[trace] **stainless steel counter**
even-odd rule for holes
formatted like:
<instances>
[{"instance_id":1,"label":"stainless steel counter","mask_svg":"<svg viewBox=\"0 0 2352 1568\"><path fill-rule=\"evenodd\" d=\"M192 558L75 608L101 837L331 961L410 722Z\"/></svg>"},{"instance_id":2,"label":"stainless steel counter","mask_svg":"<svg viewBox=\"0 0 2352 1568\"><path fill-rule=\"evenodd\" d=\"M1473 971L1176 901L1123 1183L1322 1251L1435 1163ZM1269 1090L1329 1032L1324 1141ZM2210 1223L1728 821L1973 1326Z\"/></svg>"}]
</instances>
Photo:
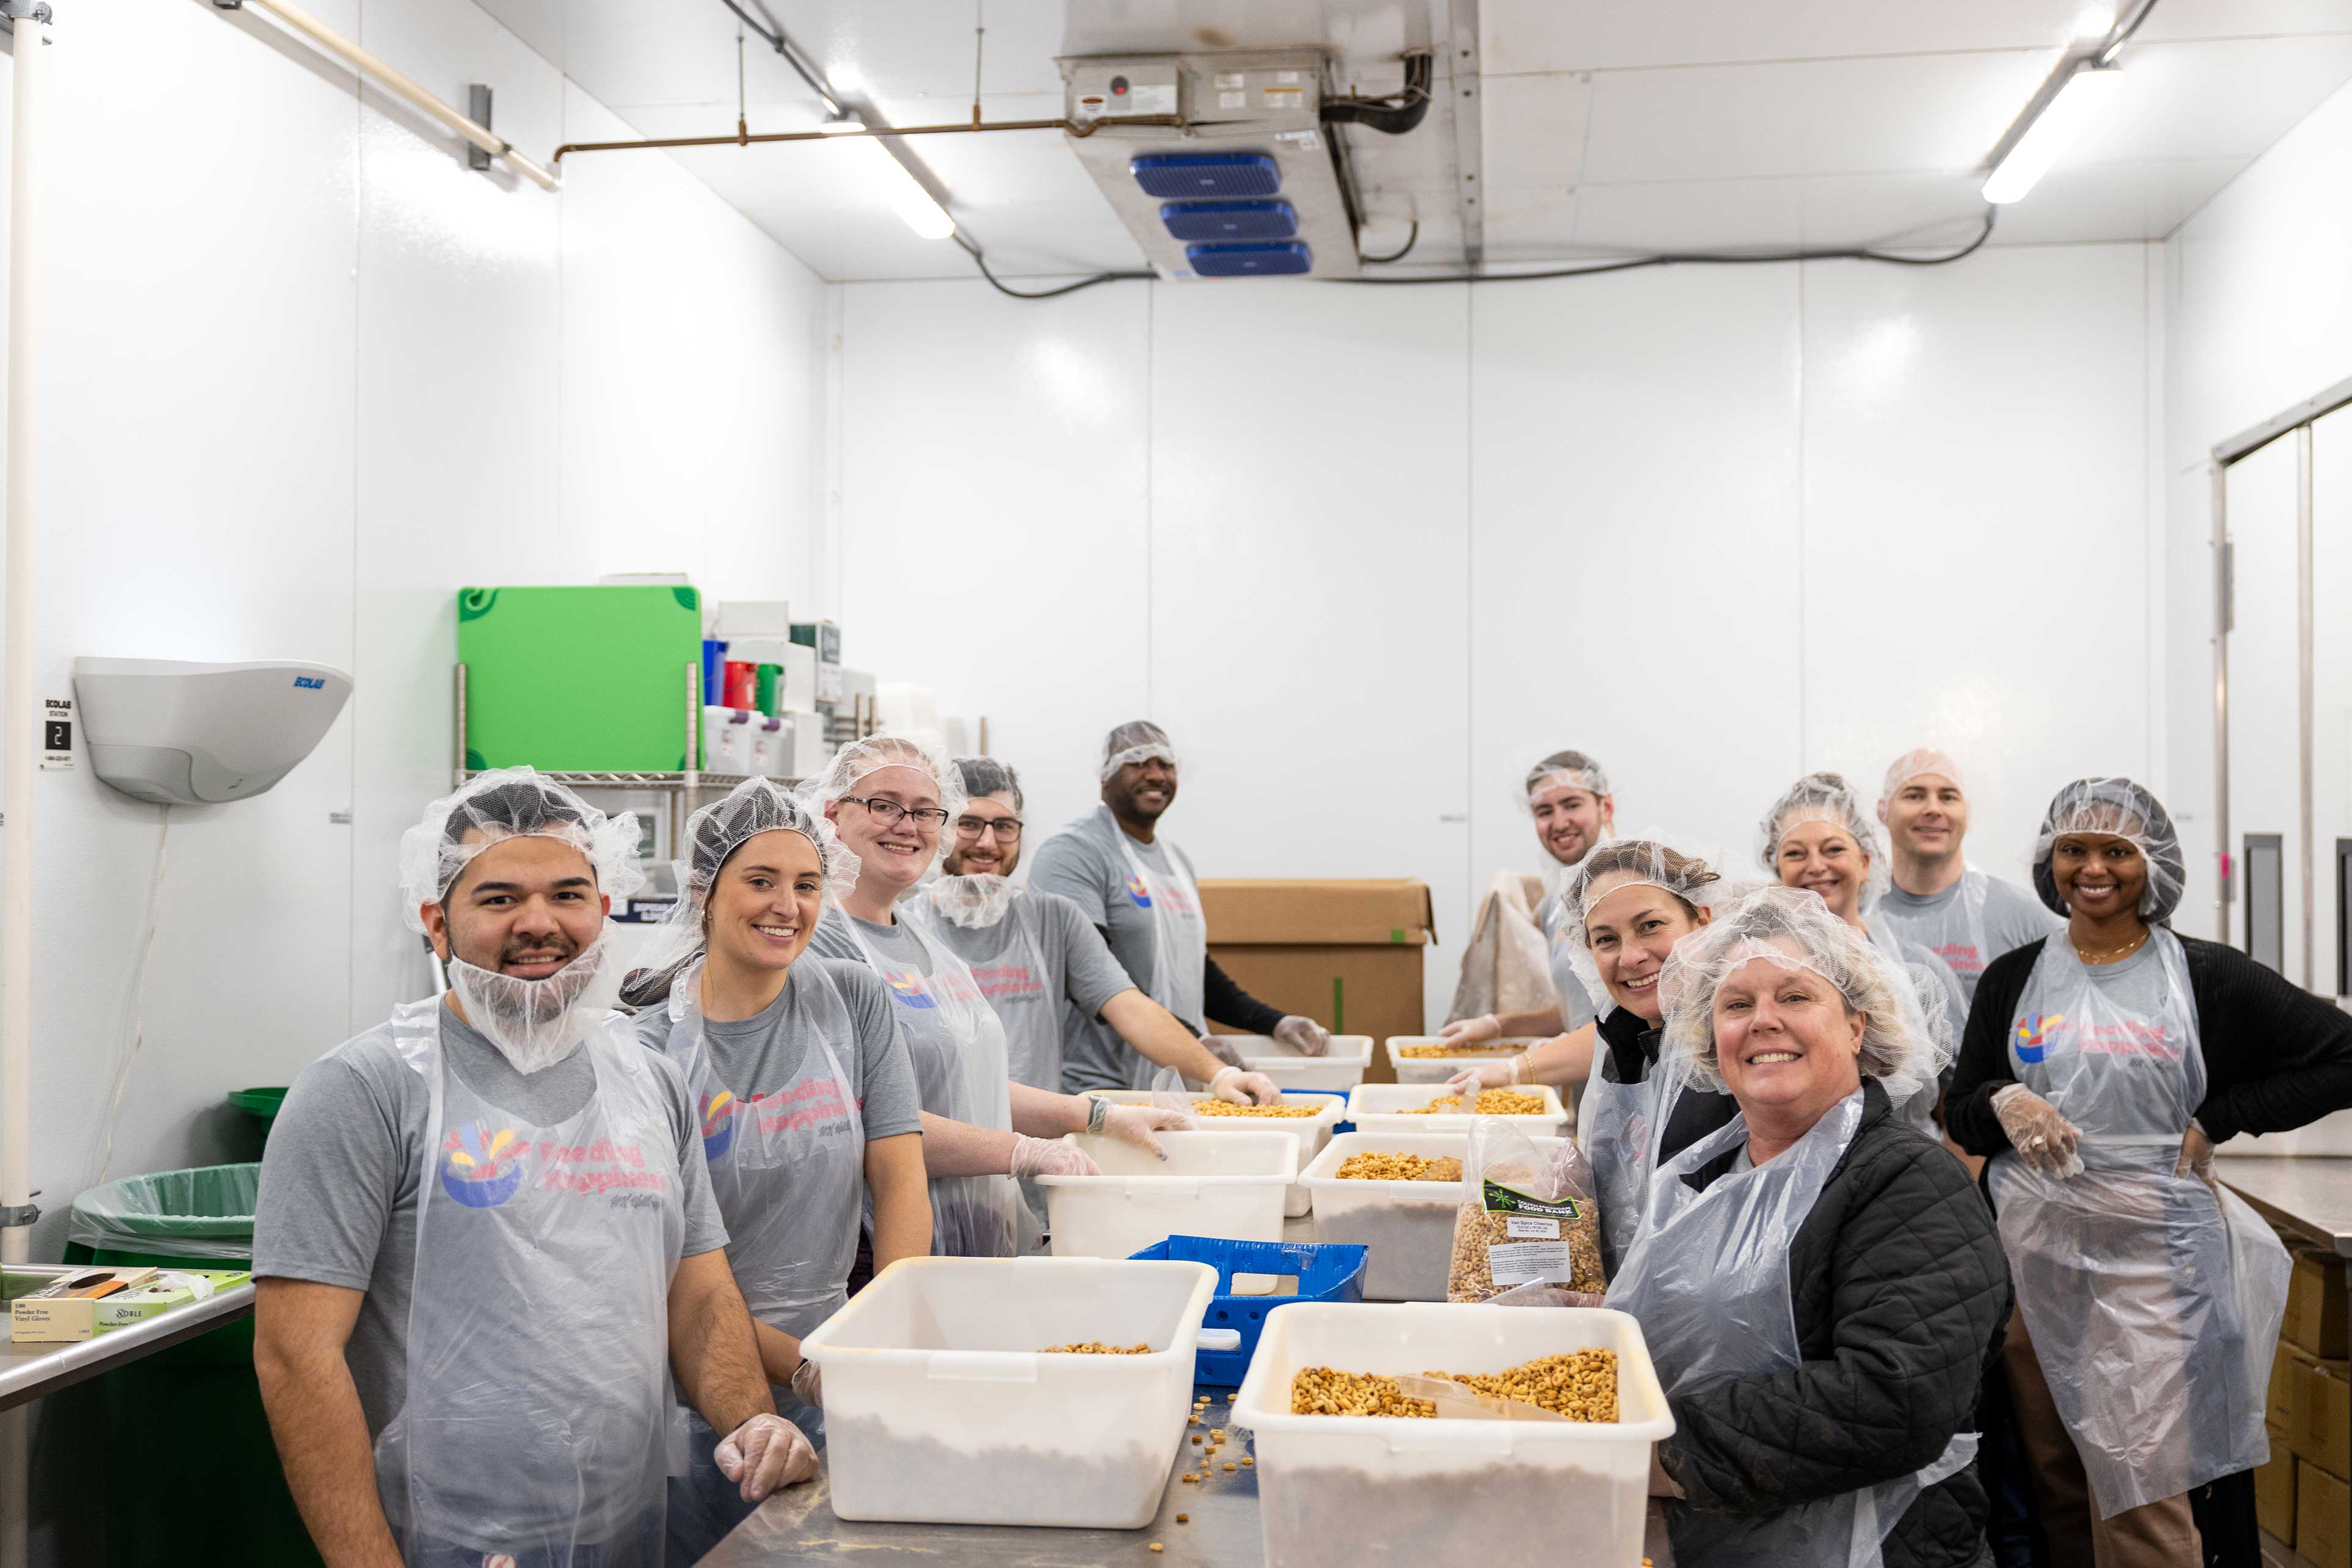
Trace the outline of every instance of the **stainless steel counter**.
<instances>
[{"instance_id":1,"label":"stainless steel counter","mask_svg":"<svg viewBox=\"0 0 2352 1568\"><path fill-rule=\"evenodd\" d=\"M135 1325L109 1331L86 1341L68 1342L0 1343L0 1411L19 1405L252 1314L255 1289L249 1281L200 1300L167 1310ZM66 1272L32 1266L10 1266L17 1272Z\"/></svg>"},{"instance_id":2,"label":"stainless steel counter","mask_svg":"<svg viewBox=\"0 0 2352 1568\"><path fill-rule=\"evenodd\" d=\"M2221 1180L2276 1226L2294 1232L2346 1260L2347 1270L2352 1270L2352 1157L2221 1155L2216 1158L2216 1171Z\"/></svg>"}]
</instances>

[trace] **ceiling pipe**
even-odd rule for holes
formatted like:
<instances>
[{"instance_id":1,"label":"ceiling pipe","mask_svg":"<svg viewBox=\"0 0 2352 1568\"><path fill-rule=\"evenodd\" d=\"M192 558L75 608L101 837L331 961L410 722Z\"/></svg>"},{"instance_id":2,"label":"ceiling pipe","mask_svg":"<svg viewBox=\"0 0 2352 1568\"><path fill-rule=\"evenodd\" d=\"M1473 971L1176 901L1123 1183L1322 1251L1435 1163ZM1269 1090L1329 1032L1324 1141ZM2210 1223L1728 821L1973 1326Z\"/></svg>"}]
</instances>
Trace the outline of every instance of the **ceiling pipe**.
<instances>
[{"instance_id":1,"label":"ceiling pipe","mask_svg":"<svg viewBox=\"0 0 2352 1568\"><path fill-rule=\"evenodd\" d=\"M926 135L1025 131L1057 131L1076 138L1088 137L1108 125L1188 129L1191 123L1180 116L1137 116L1081 121L1055 119L912 126L867 125L858 130L816 130L749 134L740 132L708 136L565 143L554 150L551 161L559 170L566 155L583 153L806 142L841 142L859 138L886 139Z\"/></svg>"}]
</instances>

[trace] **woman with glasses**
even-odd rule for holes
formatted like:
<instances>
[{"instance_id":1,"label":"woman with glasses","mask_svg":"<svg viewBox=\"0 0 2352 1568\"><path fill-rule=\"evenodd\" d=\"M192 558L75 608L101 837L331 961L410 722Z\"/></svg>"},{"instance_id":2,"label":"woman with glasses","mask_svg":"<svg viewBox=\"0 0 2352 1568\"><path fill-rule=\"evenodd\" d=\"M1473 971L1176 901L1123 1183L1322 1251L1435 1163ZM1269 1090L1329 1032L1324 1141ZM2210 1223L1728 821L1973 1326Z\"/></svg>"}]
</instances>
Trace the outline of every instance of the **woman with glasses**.
<instances>
[{"instance_id":1,"label":"woman with glasses","mask_svg":"<svg viewBox=\"0 0 2352 1568\"><path fill-rule=\"evenodd\" d=\"M1074 1131L1107 1133L1160 1154L1154 1131L1185 1124L1182 1115L1142 1106L1116 1106L1013 1083L1010 1076L1005 1031L965 961L923 924L899 918L897 903L939 858L942 831L966 806L954 769L939 752L910 737L885 734L845 745L814 787L823 815L859 863L855 885L826 906L809 951L863 963L880 975L890 993L914 1068L922 1116L924 1162L930 1177L936 1255L1009 1257L1024 1248L1023 1209L1013 1180L1043 1174L1096 1173L1092 1160L1058 1138Z\"/></svg>"},{"instance_id":2,"label":"woman with glasses","mask_svg":"<svg viewBox=\"0 0 2352 1568\"><path fill-rule=\"evenodd\" d=\"M1280 1091L1270 1079L1221 1062L1189 1029L1138 989L1079 907L1062 896L1017 886L1009 880L1020 859L1023 795L1013 769L990 757L964 757L953 762L966 797L946 857L944 876L930 882L908 905L908 912L965 962L1005 1028L1013 1081L1038 1089L1057 1089L1062 1078L1066 1023L1107 1025L1155 1068L1171 1068L1233 1104L1274 1104Z\"/></svg>"}]
</instances>

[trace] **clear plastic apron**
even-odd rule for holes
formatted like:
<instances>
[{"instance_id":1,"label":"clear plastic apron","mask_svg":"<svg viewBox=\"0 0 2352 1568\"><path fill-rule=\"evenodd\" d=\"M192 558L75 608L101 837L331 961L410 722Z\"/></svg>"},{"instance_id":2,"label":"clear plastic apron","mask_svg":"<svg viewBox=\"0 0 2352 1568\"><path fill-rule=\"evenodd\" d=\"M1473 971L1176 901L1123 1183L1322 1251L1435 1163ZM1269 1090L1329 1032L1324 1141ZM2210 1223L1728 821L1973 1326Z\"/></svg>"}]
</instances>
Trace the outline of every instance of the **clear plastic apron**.
<instances>
[{"instance_id":1,"label":"clear plastic apron","mask_svg":"<svg viewBox=\"0 0 2352 1568\"><path fill-rule=\"evenodd\" d=\"M1187 1026L1198 1030L1205 1026L1204 980L1207 948L1205 921L1196 880L1186 873L1172 848L1165 851L1166 871L1150 870L1108 806L1097 807L1127 860L1129 873L1123 896L1151 915L1153 932L1153 979L1150 993L1153 1000ZM1138 1057L1133 1088L1149 1088L1152 1066Z\"/></svg>"},{"instance_id":2,"label":"clear plastic apron","mask_svg":"<svg viewBox=\"0 0 2352 1568\"><path fill-rule=\"evenodd\" d=\"M436 999L396 1007L392 1025L395 1047L430 1086L425 1170L421 1171L404 1406L374 1445L379 1490L412 1558L431 1544L568 1562L572 1552L594 1546L604 1568L656 1568L663 1559L665 1497L672 1434L666 1301L686 1232L673 1129L648 1058L625 1022L608 1018L583 1043L595 1072L595 1092L585 1109L559 1127L535 1127L483 1100L446 1067Z\"/></svg>"},{"instance_id":3,"label":"clear plastic apron","mask_svg":"<svg viewBox=\"0 0 2352 1568\"><path fill-rule=\"evenodd\" d=\"M1876 950L1908 975L1916 960L1906 949L1907 944L1924 948L1926 943L1910 943L1882 913L1874 911L1864 918L1867 935ZM1898 1116L1933 1140L1941 1141L1943 1135L1933 1116L1941 1093L1938 1082L1931 1081L1895 1109ZM1951 1028L1951 1040L1956 1050L1966 1024L1966 1010L1959 996L1942 987L1939 975L1938 987L1932 999L1922 997L1922 1006L1941 1005Z\"/></svg>"},{"instance_id":4,"label":"clear plastic apron","mask_svg":"<svg viewBox=\"0 0 2352 1568\"><path fill-rule=\"evenodd\" d=\"M1024 964L1038 988L1035 1006L1024 1016L1009 1002L989 1001L1005 1030L1012 1080L1059 1093L1063 1056L1061 997L1048 990L1052 977L1042 952L1021 914L1024 900L1017 892L1000 921L993 925L958 927L928 899L918 899L899 907L899 916L923 925L943 945L954 947L959 930L975 939L1009 931L1010 936L991 962L998 965Z\"/></svg>"},{"instance_id":5,"label":"clear plastic apron","mask_svg":"<svg viewBox=\"0 0 2352 1568\"><path fill-rule=\"evenodd\" d=\"M1641 1229L1649 1173L1679 1082L1669 1083L1670 1069L1662 1062L1651 1063L1642 1082L1629 1084L1605 1079L1601 1063L1610 1047L1606 1038L1596 1038L1594 1059L1578 1112L1577 1135L1593 1172L1600 1209L1603 1266L1612 1279Z\"/></svg>"},{"instance_id":6,"label":"clear plastic apron","mask_svg":"<svg viewBox=\"0 0 2352 1568\"><path fill-rule=\"evenodd\" d=\"M1010 1074L1003 1027L962 959L918 922L901 918L899 924L924 950L930 973L896 968L877 952L857 921L843 910L842 921L866 959L892 992L899 1027L908 1046L922 1110L971 1125L1011 1131ZM1016 1256L1022 1245L1021 1215L1025 1212L1010 1176L933 1177L929 1184L933 1211L932 1255L954 1257Z\"/></svg>"},{"instance_id":7,"label":"clear plastic apron","mask_svg":"<svg viewBox=\"0 0 2352 1568\"><path fill-rule=\"evenodd\" d=\"M1704 1193L1689 1187L1683 1178L1745 1145L1748 1133L1744 1115L1663 1163L1649 1180L1643 1230L1609 1289L1605 1305L1634 1314L1669 1396L1723 1378L1758 1378L1801 1365L1788 1270L1792 1242L1861 1123L1864 1101L1859 1090L1830 1110L1797 1144L1759 1168L1719 1176ZM1975 1455L1977 1435L1962 1433L1927 1469L1874 1487L1757 1516L1700 1511L1675 1500L1665 1505L1676 1563L1685 1568L1864 1568L1881 1563L1880 1544L1921 1491L1962 1468Z\"/></svg>"},{"instance_id":8,"label":"clear plastic apron","mask_svg":"<svg viewBox=\"0 0 2352 1568\"><path fill-rule=\"evenodd\" d=\"M2081 1129L2083 1173L2063 1180L2034 1172L2011 1152L1994 1157L1987 1174L2018 1298L2052 1399L2077 1448L2102 1517L2181 1494L2267 1459L2264 1411L2271 1360L2292 1262L2273 1232L2242 1201L2190 1175L2174 1176L2179 1145L2207 1083L2183 949L2172 932L2158 926L2148 938L2162 975L2153 1016L2128 1008L2093 980L2063 931L2045 942L2012 1020L2008 1048L2015 1078Z\"/></svg>"},{"instance_id":9,"label":"clear plastic apron","mask_svg":"<svg viewBox=\"0 0 2352 1568\"><path fill-rule=\"evenodd\" d=\"M701 963L678 975L669 994L667 1054L680 1064L697 1098L712 1190L729 1233L729 1264L752 1314L784 1334L803 1338L845 1303L845 1283L856 1258L864 1194L865 1131L856 1096L832 1042L851 1040L854 1029L846 1006L827 984L787 984L793 994L785 1015L805 1043L799 1076L772 1091L747 1099L729 1087L712 1057L698 1005Z\"/></svg>"}]
</instances>

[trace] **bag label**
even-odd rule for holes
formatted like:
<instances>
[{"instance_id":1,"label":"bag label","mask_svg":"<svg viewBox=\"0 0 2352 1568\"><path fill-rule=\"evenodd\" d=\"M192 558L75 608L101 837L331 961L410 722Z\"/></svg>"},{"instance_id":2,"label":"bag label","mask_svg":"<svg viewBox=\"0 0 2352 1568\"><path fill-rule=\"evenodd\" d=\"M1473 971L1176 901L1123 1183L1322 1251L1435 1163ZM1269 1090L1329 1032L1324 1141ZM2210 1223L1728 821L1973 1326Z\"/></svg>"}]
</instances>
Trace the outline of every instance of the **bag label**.
<instances>
[{"instance_id":1,"label":"bag label","mask_svg":"<svg viewBox=\"0 0 2352 1568\"><path fill-rule=\"evenodd\" d=\"M1555 1200L1542 1200L1489 1179L1482 1181L1483 1205L1486 1213L1536 1216L1551 1219L1574 1221L1583 1216L1580 1202L1574 1196Z\"/></svg>"},{"instance_id":2,"label":"bag label","mask_svg":"<svg viewBox=\"0 0 2352 1568\"><path fill-rule=\"evenodd\" d=\"M1512 1215L1506 1220L1507 1235L1515 1239L1536 1239L1556 1241L1561 1238L1560 1222L1556 1218Z\"/></svg>"},{"instance_id":3,"label":"bag label","mask_svg":"<svg viewBox=\"0 0 2352 1568\"><path fill-rule=\"evenodd\" d=\"M1570 1247L1564 1242L1527 1241L1491 1245L1487 1250L1492 1279L1498 1288L1535 1282L1567 1283L1574 1279L1574 1267Z\"/></svg>"}]
</instances>

